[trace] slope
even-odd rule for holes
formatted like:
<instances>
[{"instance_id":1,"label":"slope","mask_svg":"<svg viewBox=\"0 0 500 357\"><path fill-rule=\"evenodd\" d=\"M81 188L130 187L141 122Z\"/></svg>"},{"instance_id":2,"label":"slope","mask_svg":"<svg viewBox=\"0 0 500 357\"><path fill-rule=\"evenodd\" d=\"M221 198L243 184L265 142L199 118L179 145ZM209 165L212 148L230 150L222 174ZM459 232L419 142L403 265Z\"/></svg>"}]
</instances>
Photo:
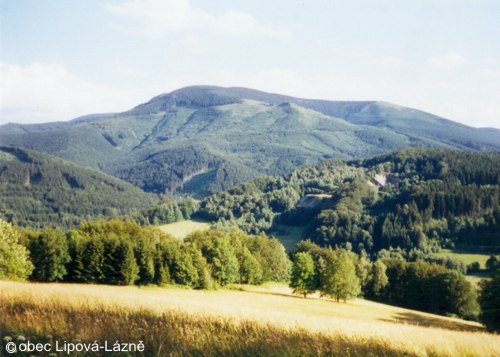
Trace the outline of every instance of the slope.
<instances>
[{"instance_id":1,"label":"slope","mask_svg":"<svg viewBox=\"0 0 500 357\"><path fill-rule=\"evenodd\" d=\"M34 228L54 225L66 227L75 225L83 220L101 216L114 216L128 213L146 207L154 202L154 197L145 193L131 185L118 179L91 169L80 167L72 163L44 154L28 150L0 147L0 215L7 219L21 226L28 226Z\"/></svg>"},{"instance_id":2,"label":"slope","mask_svg":"<svg viewBox=\"0 0 500 357\"><path fill-rule=\"evenodd\" d=\"M124 113L94 115L76 119L70 122L29 125L8 124L0 127L0 144L45 152L85 166L89 166L125 180L149 192L160 193L182 192L200 196L227 189L237 184L258 176L288 174L296 167L306 164L313 164L329 157L351 158L356 157L367 157L407 147L425 146L479 150L500 150L499 132L493 129L474 129L420 111L379 102L336 102L296 98L241 88L227 88L204 86L184 88L159 96Z\"/></svg>"},{"instance_id":3,"label":"slope","mask_svg":"<svg viewBox=\"0 0 500 357\"><path fill-rule=\"evenodd\" d=\"M345 303L336 303L324 298L303 299L291 295L289 289L283 286L255 287L239 286L242 291L228 290L201 291L172 288L145 288L66 284L34 284L10 282L0 282L0 297L4 303L1 310L6 318L0 324L4 333L16 333L43 339L46 335L65 336L66 341L134 341L143 340L149 356L173 353L187 355L199 354L208 355L340 355L363 356L369 355L404 356L494 356L500 353L500 336L484 333L481 325L459 319L449 318L362 300Z\"/></svg>"},{"instance_id":4,"label":"slope","mask_svg":"<svg viewBox=\"0 0 500 357\"><path fill-rule=\"evenodd\" d=\"M292 174L284 177L261 178L238 186L231 190L207 197L200 204L199 216L225 227L237 226L250 233L257 234L263 231L285 237L290 225L295 230L302 228L302 237L311 239L322 246L349 247L358 253L364 251L375 256L382 250L395 250L397 254L413 259L446 248L464 246L469 250L475 248L490 254L500 251L500 153L482 153L466 151L414 148L374 157L370 159L350 161L326 160L317 166L307 166L294 170ZM313 201L315 205L305 205L306 201Z\"/></svg>"}]
</instances>

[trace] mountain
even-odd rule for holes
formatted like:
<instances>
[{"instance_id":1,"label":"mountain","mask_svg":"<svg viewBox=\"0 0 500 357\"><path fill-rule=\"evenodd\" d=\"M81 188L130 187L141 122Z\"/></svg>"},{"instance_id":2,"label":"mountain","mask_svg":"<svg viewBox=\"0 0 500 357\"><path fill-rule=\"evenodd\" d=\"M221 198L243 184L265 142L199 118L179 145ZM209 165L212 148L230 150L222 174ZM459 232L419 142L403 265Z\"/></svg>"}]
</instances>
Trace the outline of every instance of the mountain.
<instances>
[{"instance_id":1,"label":"mountain","mask_svg":"<svg viewBox=\"0 0 500 357\"><path fill-rule=\"evenodd\" d=\"M196 86L181 89L159 96L126 112L92 115L65 122L27 125L9 124L0 127L0 145L24 148L43 152L99 170L129 182L148 192L159 193L181 192L201 196L227 189L237 184L259 176L288 174L297 166L317 163L329 157L350 158L368 157L404 148L421 146L450 148L480 151L500 151L500 131L493 129L475 129L420 111L383 102L348 102L302 99L243 88L226 88L207 86Z\"/></svg>"},{"instance_id":2,"label":"mountain","mask_svg":"<svg viewBox=\"0 0 500 357\"><path fill-rule=\"evenodd\" d=\"M41 153L28 150L4 147L0 147L0 216L21 226L28 226L32 228L54 225L66 227L73 226L84 220L102 216L113 216L127 214L151 205L155 200L154 196L144 192L130 184L92 169L79 167L73 163Z\"/></svg>"}]
</instances>

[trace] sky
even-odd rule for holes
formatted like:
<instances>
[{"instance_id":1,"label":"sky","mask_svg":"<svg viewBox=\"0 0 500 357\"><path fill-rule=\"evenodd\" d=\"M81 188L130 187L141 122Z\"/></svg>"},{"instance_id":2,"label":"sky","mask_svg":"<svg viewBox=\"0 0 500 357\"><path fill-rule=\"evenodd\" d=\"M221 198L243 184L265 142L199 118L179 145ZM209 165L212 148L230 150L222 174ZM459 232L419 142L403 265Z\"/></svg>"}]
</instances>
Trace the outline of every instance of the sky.
<instances>
[{"instance_id":1,"label":"sky","mask_svg":"<svg viewBox=\"0 0 500 357\"><path fill-rule=\"evenodd\" d=\"M0 0L0 125L8 122L29 123L68 120L87 114L125 111L157 95L190 85L240 86L300 97L333 100L379 100L419 109L475 127L500 127L500 0L311 0L307 1L283 0L210 0Z\"/></svg>"}]
</instances>

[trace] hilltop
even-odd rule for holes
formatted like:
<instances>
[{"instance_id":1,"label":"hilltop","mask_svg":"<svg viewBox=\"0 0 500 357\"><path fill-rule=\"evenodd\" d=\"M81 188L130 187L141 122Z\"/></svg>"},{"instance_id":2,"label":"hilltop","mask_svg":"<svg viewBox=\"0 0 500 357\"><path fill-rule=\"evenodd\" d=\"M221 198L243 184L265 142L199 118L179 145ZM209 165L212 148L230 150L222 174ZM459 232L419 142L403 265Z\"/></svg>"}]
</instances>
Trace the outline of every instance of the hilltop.
<instances>
[{"instance_id":1,"label":"hilltop","mask_svg":"<svg viewBox=\"0 0 500 357\"><path fill-rule=\"evenodd\" d=\"M500 151L500 131L493 129L475 129L417 110L377 101L333 101L304 99L241 88L227 88L208 86L193 86L160 95L128 111L121 113L90 115L67 122L28 125L8 124L0 127L0 144L40 151L102 171L129 182L145 191L159 194L179 192L191 194L200 197L229 188L253 178L265 175L283 175L302 165L318 163L326 158L334 157L347 159L373 156L403 148L420 146L450 148L480 151Z\"/></svg>"}]
</instances>

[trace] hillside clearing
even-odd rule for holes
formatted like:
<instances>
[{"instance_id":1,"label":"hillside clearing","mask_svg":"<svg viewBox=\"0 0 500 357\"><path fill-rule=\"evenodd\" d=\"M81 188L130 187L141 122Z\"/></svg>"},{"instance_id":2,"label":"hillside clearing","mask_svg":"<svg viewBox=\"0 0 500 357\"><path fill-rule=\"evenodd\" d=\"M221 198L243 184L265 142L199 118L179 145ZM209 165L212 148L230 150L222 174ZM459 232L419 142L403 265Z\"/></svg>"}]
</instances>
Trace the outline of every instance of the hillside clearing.
<instances>
[{"instance_id":1,"label":"hillside clearing","mask_svg":"<svg viewBox=\"0 0 500 357\"><path fill-rule=\"evenodd\" d=\"M188 235L196 231L202 231L210 229L211 224L207 222L198 221L190 220L186 220L184 221L176 222L159 226L158 228L167 233L179 239L184 239Z\"/></svg>"},{"instance_id":2,"label":"hillside clearing","mask_svg":"<svg viewBox=\"0 0 500 357\"><path fill-rule=\"evenodd\" d=\"M463 251L447 249L443 249L438 253L435 254L440 257L449 257L457 260L462 262L467 265L468 265L474 262L479 262L482 269L486 269L486 262L491 255L487 254L475 253L471 253Z\"/></svg>"},{"instance_id":3,"label":"hillside clearing","mask_svg":"<svg viewBox=\"0 0 500 357\"><path fill-rule=\"evenodd\" d=\"M78 336L83 339L108 338L113 329L107 329L98 336L93 322L89 332L82 321L93 314L107 314L109 318L100 317L110 324L115 313L121 319L138 317L155 320L148 323L146 344L157 346L157 339L165 338L162 343L173 346L169 339L180 333L183 337L176 348L182 353L193 353L193 350L183 350L183 339L193 339L198 349L209 354L235 354L234 348L251 347L248 340L234 334L244 333L258 339L258 354L270 354L265 348L276 348L273 354L283 354L283 348L289 348L285 354L300 351L307 351L311 354L353 351L352 355L374 354L422 356L430 355L445 356L465 355L474 356L491 356L500 355L500 336L484 333L481 324L361 300L345 303L338 303L316 297L305 299L290 295L289 289L284 285L252 286L233 286L233 290L199 291L176 288L152 288L122 287L70 284L43 284L0 282L0 299L3 303L0 325L4 331L58 335L54 329L64 329L59 334L77 334L69 324L77 323L62 314L78 315ZM207 324L221 332L227 339L223 348L211 339L221 338L205 331L203 337L196 337L196 332L176 331L181 327L177 325L165 336L156 335L155 329L163 329L157 320L166 317L177 319L177 323L201 328ZM291 338L295 341L299 338L301 345L293 347L280 343ZM270 332L274 334L272 347L265 335ZM130 331L120 330L120 336L132 336ZM333 349L334 341L341 344ZM235 345L226 345L230 339ZM47 314L38 318L38 314ZM52 311L48 316L46 311Z\"/></svg>"},{"instance_id":4,"label":"hillside clearing","mask_svg":"<svg viewBox=\"0 0 500 357\"><path fill-rule=\"evenodd\" d=\"M269 235L277 238L283 245L287 251L291 251L296 244L303 239L303 233L304 227L300 226L290 226L279 224L274 224L273 229L268 232Z\"/></svg>"}]
</instances>

